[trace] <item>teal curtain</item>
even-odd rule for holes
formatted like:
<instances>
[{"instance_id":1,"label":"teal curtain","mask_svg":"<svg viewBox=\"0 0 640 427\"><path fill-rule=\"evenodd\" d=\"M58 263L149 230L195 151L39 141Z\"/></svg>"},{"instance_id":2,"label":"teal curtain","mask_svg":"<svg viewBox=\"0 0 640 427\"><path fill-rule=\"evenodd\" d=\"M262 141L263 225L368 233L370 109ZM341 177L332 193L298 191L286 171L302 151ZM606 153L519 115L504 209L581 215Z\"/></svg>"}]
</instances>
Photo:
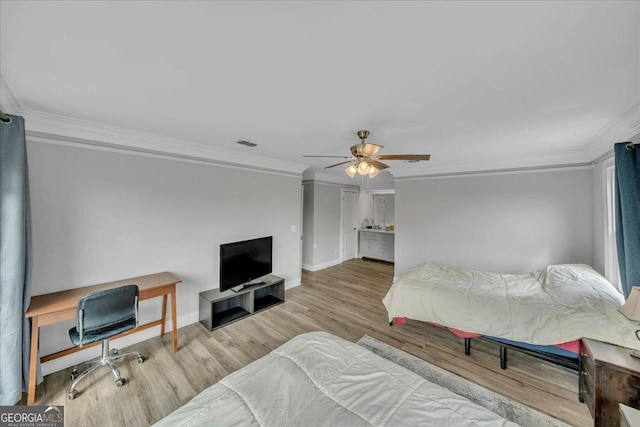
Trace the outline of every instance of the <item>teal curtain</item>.
<instances>
[{"instance_id":1,"label":"teal curtain","mask_svg":"<svg viewBox=\"0 0 640 427\"><path fill-rule=\"evenodd\" d=\"M633 286L640 286L640 144L627 143L616 143L614 147L615 161L616 209L616 240L621 283L626 298L629 294Z\"/></svg>"},{"instance_id":2,"label":"teal curtain","mask_svg":"<svg viewBox=\"0 0 640 427\"><path fill-rule=\"evenodd\" d=\"M8 115L10 122L0 121L0 405L13 405L22 399L22 391L26 391L29 371L30 335L30 321L25 319L24 314L28 307L30 299L31 250L30 233L30 214L27 159L24 120L21 116ZM37 383L42 381L42 376L38 365Z\"/></svg>"}]
</instances>

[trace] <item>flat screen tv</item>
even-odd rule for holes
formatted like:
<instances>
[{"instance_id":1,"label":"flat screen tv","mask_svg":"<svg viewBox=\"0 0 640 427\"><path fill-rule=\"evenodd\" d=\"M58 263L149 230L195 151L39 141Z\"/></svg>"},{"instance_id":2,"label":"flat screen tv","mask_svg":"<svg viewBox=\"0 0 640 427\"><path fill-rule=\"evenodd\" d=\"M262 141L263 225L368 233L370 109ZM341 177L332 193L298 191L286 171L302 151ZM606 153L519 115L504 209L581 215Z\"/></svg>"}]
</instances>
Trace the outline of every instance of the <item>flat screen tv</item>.
<instances>
[{"instance_id":1,"label":"flat screen tv","mask_svg":"<svg viewBox=\"0 0 640 427\"><path fill-rule=\"evenodd\" d=\"M220 292L233 288L236 291L243 288L257 284L253 281L272 272L272 236L224 244L220 245Z\"/></svg>"}]
</instances>

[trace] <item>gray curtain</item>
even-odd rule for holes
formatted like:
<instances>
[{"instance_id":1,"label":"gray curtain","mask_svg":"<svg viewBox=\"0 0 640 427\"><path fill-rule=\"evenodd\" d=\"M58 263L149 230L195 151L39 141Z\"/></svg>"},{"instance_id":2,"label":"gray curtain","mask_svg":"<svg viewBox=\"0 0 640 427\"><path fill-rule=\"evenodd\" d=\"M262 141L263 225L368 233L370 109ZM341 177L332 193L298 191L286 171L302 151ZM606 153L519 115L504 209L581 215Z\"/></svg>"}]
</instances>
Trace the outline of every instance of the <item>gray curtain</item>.
<instances>
[{"instance_id":1,"label":"gray curtain","mask_svg":"<svg viewBox=\"0 0 640 427\"><path fill-rule=\"evenodd\" d=\"M0 405L13 405L22 399L22 392L27 390L29 366L30 336L30 321L23 318L30 301L31 246L30 237L30 215L27 158L24 122L23 117L10 115L10 122L6 123L0 120ZM42 381L39 365L37 383Z\"/></svg>"},{"instance_id":2,"label":"gray curtain","mask_svg":"<svg viewBox=\"0 0 640 427\"><path fill-rule=\"evenodd\" d=\"M621 282L624 294L628 296L633 286L640 286L640 145L629 143L617 143L614 147L615 158L616 194L616 241Z\"/></svg>"}]
</instances>

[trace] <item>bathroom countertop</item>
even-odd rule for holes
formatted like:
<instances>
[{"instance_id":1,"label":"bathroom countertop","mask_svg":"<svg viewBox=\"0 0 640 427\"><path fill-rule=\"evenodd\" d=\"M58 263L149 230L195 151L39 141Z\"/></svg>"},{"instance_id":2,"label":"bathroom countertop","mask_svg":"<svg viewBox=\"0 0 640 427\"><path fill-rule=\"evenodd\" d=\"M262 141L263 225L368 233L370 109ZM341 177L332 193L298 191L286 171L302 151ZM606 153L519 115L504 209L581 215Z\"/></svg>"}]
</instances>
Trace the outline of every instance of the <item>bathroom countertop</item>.
<instances>
[{"instance_id":1,"label":"bathroom countertop","mask_svg":"<svg viewBox=\"0 0 640 427\"><path fill-rule=\"evenodd\" d=\"M389 231L377 229L370 229L362 228L358 230L362 232L372 232L390 234L394 234L394 230Z\"/></svg>"}]
</instances>

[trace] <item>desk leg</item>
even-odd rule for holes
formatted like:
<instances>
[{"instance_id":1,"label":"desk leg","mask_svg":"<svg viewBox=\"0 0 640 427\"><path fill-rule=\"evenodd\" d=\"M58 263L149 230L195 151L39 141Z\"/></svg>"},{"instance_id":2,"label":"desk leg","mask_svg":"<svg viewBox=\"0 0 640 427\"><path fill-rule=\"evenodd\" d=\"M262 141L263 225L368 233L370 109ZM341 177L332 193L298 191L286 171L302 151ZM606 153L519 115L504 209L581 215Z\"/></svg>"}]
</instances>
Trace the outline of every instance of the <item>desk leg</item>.
<instances>
[{"instance_id":1,"label":"desk leg","mask_svg":"<svg viewBox=\"0 0 640 427\"><path fill-rule=\"evenodd\" d=\"M165 333L166 314L167 304L167 294L163 295L162 310L162 314L161 318L162 320L161 327L160 336L163 337Z\"/></svg>"},{"instance_id":2,"label":"desk leg","mask_svg":"<svg viewBox=\"0 0 640 427\"><path fill-rule=\"evenodd\" d=\"M33 405L35 401L36 378L38 357L39 335L39 326L38 317L36 316L32 318L31 328L32 328L31 338L30 361L29 369L28 388L27 405Z\"/></svg>"},{"instance_id":3,"label":"desk leg","mask_svg":"<svg viewBox=\"0 0 640 427\"><path fill-rule=\"evenodd\" d=\"M176 289L175 284L172 286L171 297L171 308L172 328L173 348L174 352L177 352L178 348L177 325L177 306Z\"/></svg>"}]
</instances>

